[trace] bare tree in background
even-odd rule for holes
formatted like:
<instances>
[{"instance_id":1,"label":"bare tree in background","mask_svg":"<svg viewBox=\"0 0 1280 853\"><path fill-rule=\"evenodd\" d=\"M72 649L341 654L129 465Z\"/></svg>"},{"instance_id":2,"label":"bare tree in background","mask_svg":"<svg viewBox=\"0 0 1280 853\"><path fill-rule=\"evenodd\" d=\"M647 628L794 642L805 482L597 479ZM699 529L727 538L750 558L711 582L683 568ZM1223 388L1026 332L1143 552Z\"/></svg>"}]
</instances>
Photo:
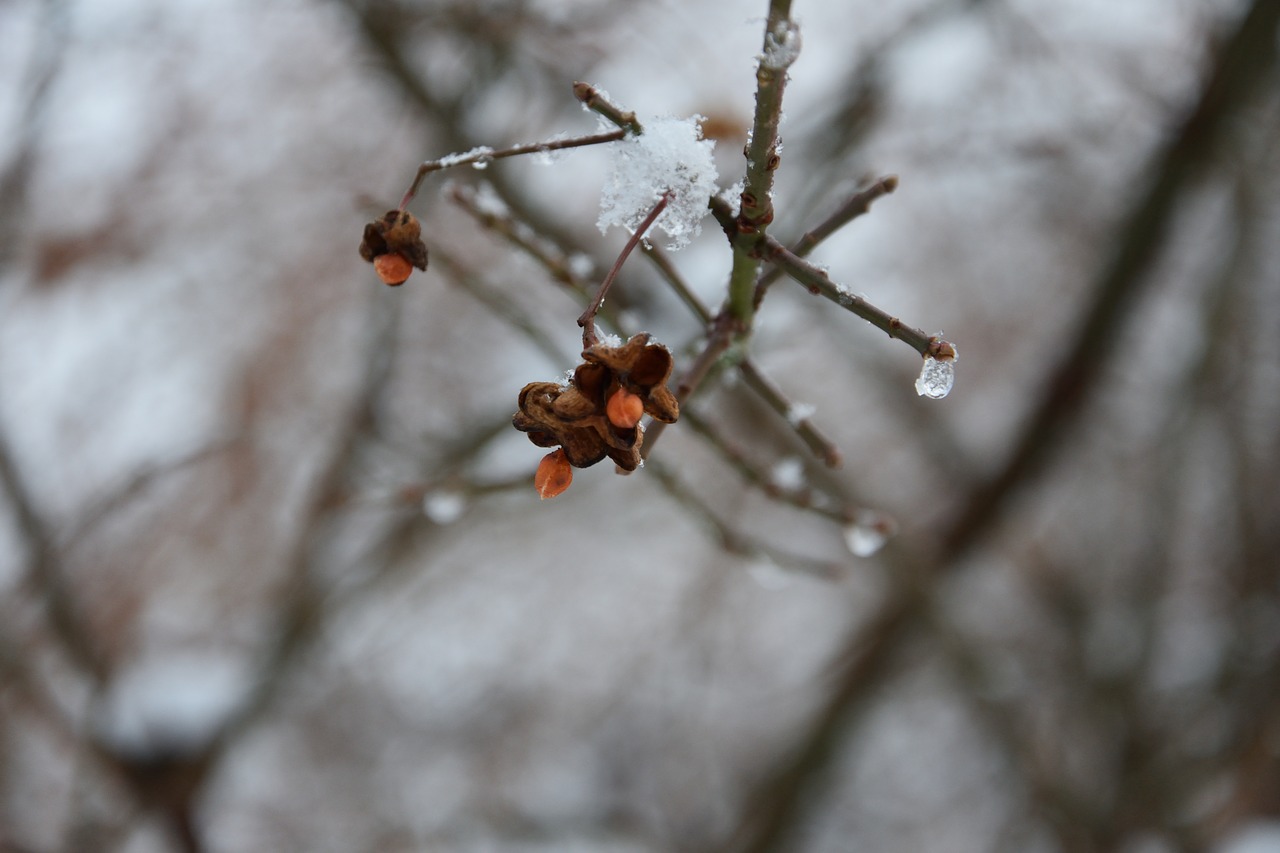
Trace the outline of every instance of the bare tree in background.
<instances>
[{"instance_id":1,"label":"bare tree in background","mask_svg":"<svg viewBox=\"0 0 1280 853\"><path fill-rule=\"evenodd\" d=\"M32 1L0 9L5 38L0 199L0 845L16 850L1260 850L1280 844L1280 428L1280 286L1278 4L1151 3L1107 16L1040 2L925 3L828 9L774 0L751 22L720 4L345 2L195 10ZM532 489L540 451L510 425L521 387L561 376L597 344L608 333L649 332L670 351L677 422L644 430L644 467L623 478L595 465L551 502ZM672 117L697 114L722 180L696 238L678 254L647 243L623 264L625 236L595 227L608 163ZM360 228L403 198L430 254L400 288L385 288L356 252ZM676 221L674 185L629 181L657 229ZM616 462L634 424L592 412ZM649 403L654 386L610 365L610 377Z\"/></svg>"}]
</instances>

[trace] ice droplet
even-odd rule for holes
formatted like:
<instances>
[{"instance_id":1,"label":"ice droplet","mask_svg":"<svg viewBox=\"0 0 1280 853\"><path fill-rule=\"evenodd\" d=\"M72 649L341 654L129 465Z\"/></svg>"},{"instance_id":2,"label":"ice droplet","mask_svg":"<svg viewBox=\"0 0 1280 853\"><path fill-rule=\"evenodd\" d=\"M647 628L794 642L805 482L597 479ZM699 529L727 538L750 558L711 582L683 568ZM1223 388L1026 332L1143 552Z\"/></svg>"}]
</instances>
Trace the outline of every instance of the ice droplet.
<instances>
[{"instance_id":1,"label":"ice droplet","mask_svg":"<svg viewBox=\"0 0 1280 853\"><path fill-rule=\"evenodd\" d=\"M467 503L465 496L453 491L440 490L427 492L424 496L422 508L426 517L436 524L443 525L449 524L459 519L466 509Z\"/></svg>"},{"instance_id":2,"label":"ice droplet","mask_svg":"<svg viewBox=\"0 0 1280 853\"><path fill-rule=\"evenodd\" d=\"M945 360L938 360L930 356L926 356L920 373L915 383L915 388L918 394L933 399L941 399L946 397L953 387L955 376L955 357Z\"/></svg>"},{"instance_id":3,"label":"ice droplet","mask_svg":"<svg viewBox=\"0 0 1280 853\"><path fill-rule=\"evenodd\" d=\"M853 522L844 529L844 538L849 551L857 557L868 557L880 550L897 531L897 523L891 516L877 511L863 510L857 513Z\"/></svg>"},{"instance_id":4,"label":"ice droplet","mask_svg":"<svg viewBox=\"0 0 1280 853\"><path fill-rule=\"evenodd\" d=\"M489 164L491 161L486 158L482 158L475 161L471 164L473 169L478 170L483 170L487 169Z\"/></svg>"}]
</instances>

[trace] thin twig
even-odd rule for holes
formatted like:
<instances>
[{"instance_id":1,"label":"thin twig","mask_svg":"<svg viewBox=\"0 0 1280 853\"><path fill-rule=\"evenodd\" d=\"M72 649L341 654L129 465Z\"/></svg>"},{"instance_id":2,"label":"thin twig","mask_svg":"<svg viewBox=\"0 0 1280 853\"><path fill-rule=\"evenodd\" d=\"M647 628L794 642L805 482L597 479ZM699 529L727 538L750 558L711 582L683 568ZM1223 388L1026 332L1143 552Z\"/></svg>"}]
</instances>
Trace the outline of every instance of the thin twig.
<instances>
[{"instance_id":1,"label":"thin twig","mask_svg":"<svg viewBox=\"0 0 1280 853\"><path fill-rule=\"evenodd\" d=\"M836 562L799 555L777 549L739 531L723 520L698 496L686 487L669 467L658 462L650 462L645 465L667 492L689 511L692 517L703 524L727 553L745 558L762 558L779 567L794 570L828 579L840 576L841 568Z\"/></svg>"},{"instance_id":2,"label":"thin twig","mask_svg":"<svg viewBox=\"0 0 1280 853\"><path fill-rule=\"evenodd\" d=\"M762 239L737 236L735 232L736 221L728 204L722 199L716 198L711 201L712 212L725 228L733 243L749 242L755 251L760 253L811 292L825 297L879 328L891 337L905 342L922 355L940 356L945 353L949 343L910 326L831 280L825 271L801 259L775 239L765 234Z\"/></svg>"},{"instance_id":3,"label":"thin twig","mask_svg":"<svg viewBox=\"0 0 1280 853\"><path fill-rule=\"evenodd\" d=\"M588 349L596 343L598 339L595 329L595 316L604 303L608 292L626 259L643 238L647 231L661 214L671 199L671 192L666 190L661 197L630 237L590 303L577 320L577 325L583 329L583 349Z\"/></svg>"},{"instance_id":4,"label":"thin twig","mask_svg":"<svg viewBox=\"0 0 1280 853\"><path fill-rule=\"evenodd\" d=\"M681 420L702 436L745 481L761 490L770 500L819 515L842 525L847 524L856 513L855 509L844 506L843 501L826 491L816 491L811 487L794 488L779 484L751 460L714 426L691 409L681 411Z\"/></svg>"},{"instance_id":5,"label":"thin twig","mask_svg":"<svg viewBox=\"0 0 1280 853\"><path fill-rule=\"evenodd\" d=\"M777 385L763 373L749 356L742 356L737 365L746 385L789 424L815 455L831 468L839 467L843 458L840 449L818 429L809 417L795 418L796 408ZM663 277L693 314L706 326L712 327L716 318L683 278L662 249L652 246L644 248L645 254L656 266ZM683 375L677 390L678 397L683 390L682 402L688 399L732 341L732 336L726 333L723 349L708 348L701 357L708 360L706 371L696 365ZM648 452L663 430L661 423L653 423L647 435L644 453Z\"/></svg>"},{"instance_id":6,"label":"thin twig","mask_svg":"<svg viewBox=\"0 0 1280 853\"><path fill-rule=\"evenodd\" d=\"M634 112L624 110L611 103L596 87L584 82L574 82L573 87L573 93L584 105L617 126L621 130L637 135L643 134L643 127L637 118Z\"/></svg>"},{"instance_id":7,"label":"thin twig","mask_svg":"<svg viewBox=\"0 0 1280 853\"><path fill-rule=\"evenodd\" d=\"M825 436L808 415L800 414L802 412L769 377L764 374L752 360L744 359L738 365L740 373L747 386L790 425L812 453L828 467L834 469L841 467L843 460L843 454L833 441Z\"/></svg>"},{"instance_id":8,"label":"thin twig","mask_svg":"<svg viewBox=\"0 0 1280 853\"><path fill-rule=\"evenodd\" d=\"M480 204L473 188L457 185L450 190L450 199L456 203L481 226L497 233L543 266L551 276L585 300L593 291L589 284L574 270L570 257L553 239L539 233L531 225L517 219L511 211L497 211ZM628 332L620 321L619 312L611 307L603 306L598 309L597 319L614 332L627 336ZM511 310L504 307L499 313Z\"/></svg>"},{"instance_id":9,"label":"thin twig","mask_svg":"<svg viewBox=\"0 0 1280 853\"><path fill-rule=\"evenodd\" d=\"M804 258L823 241L853 220L869 212L871 206L876 200L894 192L898 188L899 178L895 175L886 175L857 192L827 218L802 236L789 249L797 257ZM757 310L769 287L784 275L783 270L776 266L763 273L756 285L754 299Z\"/></svg>"},{"instance_id":10,"label":"thin twig","mask_svg":"<svg viewBox=\"0 0 1280 853\"><path fill-rule=\"evenodd\" d=\"M714 314L696 294L672 262L668 253L655 244L645 244L642 248L643 252L682 302L705 327L714 320Z\"/></svg>"},{"instance_id":11,"label":"thin twig","mask_svg":"<svg viewBox=\"0 0 1280 853\"><path fill-rule=\"evenodd\" d=\"M625 136L625 131L619 129L598 134L519 145L497 150L483 146L458 154L454 154L435 160L425 162L420 165L410 186L402 198L399 209L403 211L416 194L422 182L428 174L445 169L511 157L608 143L620 140Z\"/></svg>"},{"instance_id":12,"label":"thin twig","mask_svg":"<svg viewBox=\"0 0 1280 853\"><path fill-rule=\"evenodd\" d=\"M14 515L14 525L26 551L25 579L43 599L51 629L72 660L96 683L102 683L108 675L106 663L98 652L99 647L89 635L73 595L63 576L63 568L53 533L36 506L35 500L20 471L4 435L0 433L0 489L6 494Z\"/></svg>"},{"instance_id":13,"label":"thin twig","mask_svg":"<svg viewBox=\"0 0 1280 853\"><path fill-rule=\"evenodd\" d=\"M488 286L472 271L466 268L452 253L437 247L433 254L439 267L447 271L450 280L461 287L496 316L518 330L551 360L556 363L564 362L569 358L560 346L504 295L494 291Z\"/></svg>"},{"instance_id":14,"label":"thin twig","mask_svg":"<svg viewBox=\"0 0 1280 853\"><path fill-rule=\"evenodd\" d=\"M448 190L448 197L481 226L498 234L536 261L557 281L565 285L579 295L585 297L590 289L589 284L575 270L570 255L557 243L536 231L532 226L516 218L510 210L481 202L474 187L462 184L453 184Z\"/></svg>"}]
</instances>

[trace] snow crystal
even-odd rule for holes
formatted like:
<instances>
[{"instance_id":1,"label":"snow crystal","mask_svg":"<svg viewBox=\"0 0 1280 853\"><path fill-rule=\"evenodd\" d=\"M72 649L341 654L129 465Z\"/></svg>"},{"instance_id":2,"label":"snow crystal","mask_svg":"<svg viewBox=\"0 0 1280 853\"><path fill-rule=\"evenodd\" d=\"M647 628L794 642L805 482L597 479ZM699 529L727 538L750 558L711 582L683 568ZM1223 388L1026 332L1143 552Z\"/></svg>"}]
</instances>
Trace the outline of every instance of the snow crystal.
<instances>
[{"instance_id":1,"label":"snow crystal","mask_svg":"<svg viewBox=\"0 0 1280 853\"><path fill-rule=\"evenodd\" d=\"M476 162L483 162L487 165L488 159L495 151L489 146L480 146L465 152L451 154L441 158L437 162L441 168L449 168L469 161L474 158L478 158ZM484 168L482 165L477 168Z\"/></svg>"},{"instance_id":2,"label":"snow crystal","mask_svg":"<svg viewBox=\"0 0 1280 853\"><path fill-rule=\"evenodd\" d=\"M719 197L731 208L732 216L736 218L740 214L741 200L741 195L745 189L745 180L740 179L728 188L723 190L719 193Z\"/></svg>"},{"instance_id":3,"label":"snow crystal","mask_svg":"<svg viewBox=\"0 0 1280 853\"><path fill-rule=\"evenodd\" d=\"M868 557L880 550L897 531L897 525L893 518L883 513L869 510L863 510L858 512L852 524L845 528L844 535L846 546L853 555L860 557Z\"/></svg>"},{"instance_id":4,"label":"snow crystal","mask_svg":"<svg viewBox=\"0 0 1280 853\"><path fill-rule=\"evenodd\" d=\"M793 21L782 21L779 31L770 30L766 32L764 53L761 57L762 66L775 70L784 70L794 63L801 51L801 35L798 27Z\"/></svg>"},{"instance_id":5,"label":"snow crystal","mask_svg":"<svg viewBox=\"0 0 1280 853\"><path fill-rule=\"evenodd\" d=\"M703 116L694 116L683 119L667 118L645 119L643 134L629 136L615 145L611 172L603 190L598 225L602 234L615 224L633 232L666 191L673 196L654 226L670 238L669 248L673 250L685 247L701 230L700 220L708 213L708 201L718 190L716 169L713 157L714 141L702 139L699 124Z\"/></svg>"},{"instance_id":6,"label":"snow crystal","mask_svg":"<svg viewBox=\"0 0 1280 853\"><path fill-rule=\"evenodd\" d=\"M563 153L563 149L550 149L543 147L531 155L531 159L535 164L543 166L548 166L552 165L558 161ZM565 133L561 132L555 134L543 142L549 143L562 141L569 136Z\"/></svg>"},{"instance_id":7,"label":"snow crystal","mask_svg":"<svg viewBox=\"0 0 1280 853\"><path fill-rule=\"evenodd\" d=\"M956 356L943 360L939 360L926 355L920 374L915 383L915 387L918 394L933 399L941 399L946 397L954 385Z\"/></svg>"},{"instance_id":8,"label":"snow crystal","mask_svg":"<svg viewBox=\"0 0 1280 853\"><path fill-rule=\"evenodd\" d=\"M603 333L598 335L598 340L601 345L612 348L618 348L623 345L623 341L620 336L612 333Z\"/></svg>"},{"instance_id":9,"label":"snow crystal","mask_svg":"<svg viewBox=\"0 0 1280 853\"><path fill-rule=\"evenodd\" d=\"M424 496L422 507L425 516L433 522L439 525L447 525L459 519L467 508L467 502L465 496L453 491L440 490L427 492Z\"/></svg>"}]
</instances>

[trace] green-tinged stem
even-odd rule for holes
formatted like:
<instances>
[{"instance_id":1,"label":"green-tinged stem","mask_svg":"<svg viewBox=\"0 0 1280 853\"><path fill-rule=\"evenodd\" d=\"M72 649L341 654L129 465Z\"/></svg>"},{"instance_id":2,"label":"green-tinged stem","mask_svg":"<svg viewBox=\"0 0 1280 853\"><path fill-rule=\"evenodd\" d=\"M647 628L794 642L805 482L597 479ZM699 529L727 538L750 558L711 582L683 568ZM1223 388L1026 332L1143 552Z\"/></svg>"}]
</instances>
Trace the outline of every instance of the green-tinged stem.
<instances>
[{"instance_id":1,"label":"green-tinged stem","mask_svg":"<svg viewBox=\"0 0 1280 853\"><path fill-rule=\"evenodd\" d=\"M730 314L738 320L744 334L749 330L753 321L755 304L754 297L755 288L760 262L746 250L734 247L733 252L733 260L729 283L727 309Z\"/></svg>"},{"instance_id":2,"label":"green-tinged stem","mask_svg":"<svg viewBox=\"0 0 1280 853\"><path fill-rule=\"evenodd\" d=\"M779 163L778 146L778 129L788 68L798 54L799 34L790 17L790 0L771 0L761 57L757 65L756 105L751 136L746 147L747 171L736 228L738 233L756 239L752 241L735 242L727 309L739 323L741 336L749 333L754 313L754 293L760 265L759 255L754 250L773 217L772 196L773 174Z\"/></svg>"}]
</instances>

